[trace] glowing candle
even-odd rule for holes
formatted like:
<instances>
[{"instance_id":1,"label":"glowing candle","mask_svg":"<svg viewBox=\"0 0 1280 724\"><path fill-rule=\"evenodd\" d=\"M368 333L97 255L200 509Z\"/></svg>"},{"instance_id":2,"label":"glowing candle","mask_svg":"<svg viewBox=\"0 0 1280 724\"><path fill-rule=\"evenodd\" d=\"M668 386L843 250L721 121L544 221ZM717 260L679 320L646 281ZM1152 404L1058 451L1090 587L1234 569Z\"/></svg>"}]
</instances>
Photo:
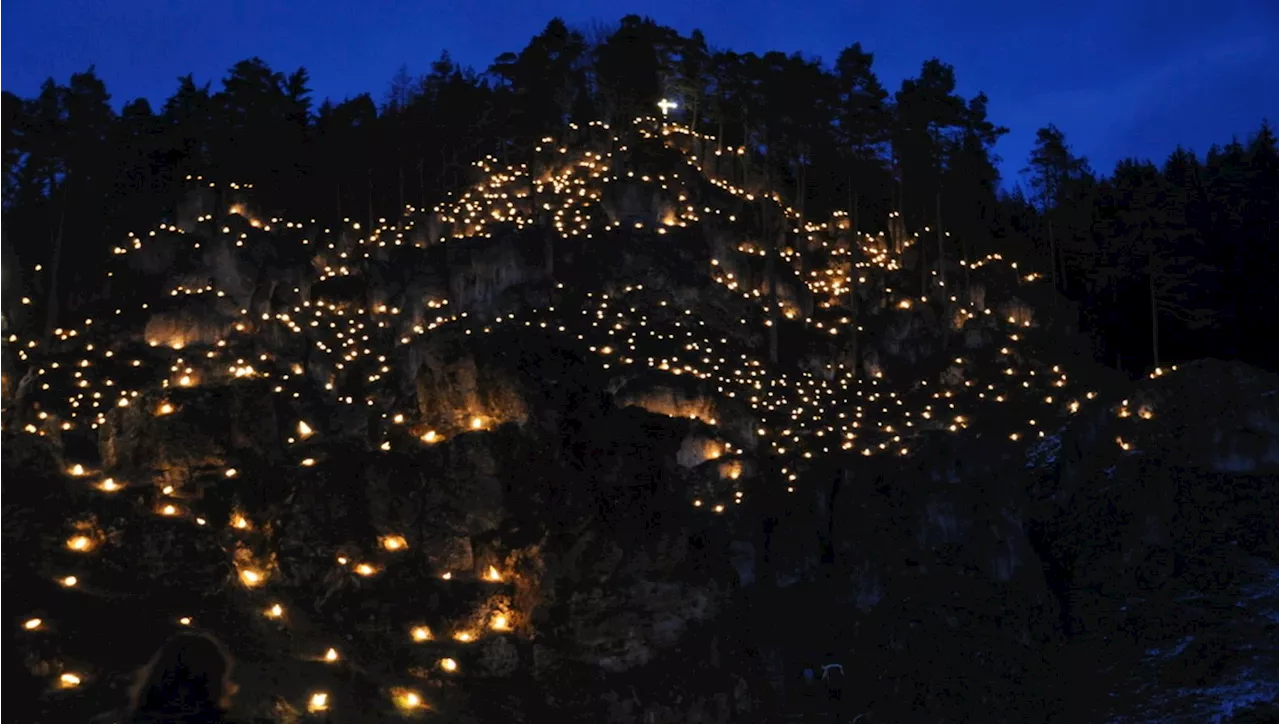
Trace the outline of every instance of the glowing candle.
<instances>
[{"instance_id":1,"label":"glowing candle","mask_svg":"<svg viewBox=\"0 0 1280 724\"><path fill-rule=\"evenodd\" d=\"M314 713L322 712L328 710L328 693L317 692L312 694L308 702L308 711Z\"/></svg>"}]
</instances>

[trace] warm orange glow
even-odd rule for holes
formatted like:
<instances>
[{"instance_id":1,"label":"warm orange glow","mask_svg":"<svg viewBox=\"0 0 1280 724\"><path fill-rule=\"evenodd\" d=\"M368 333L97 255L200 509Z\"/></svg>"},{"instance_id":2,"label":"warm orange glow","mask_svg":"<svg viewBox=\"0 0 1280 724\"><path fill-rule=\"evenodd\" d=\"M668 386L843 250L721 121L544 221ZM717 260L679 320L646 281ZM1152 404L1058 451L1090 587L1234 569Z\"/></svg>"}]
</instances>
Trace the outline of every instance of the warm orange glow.
<instances>
[{"instance_id":1,"label":"warm orange glow","mask_svg":"<svg viewBox=\"0 0 1280 724\"><path fill-rule=\"evenodd\" d=\"M317 692L311 695L308 702L308 712L315 713L326 711L329 705L327 693Z\"/></svg>"},{"instance_id":2,"label":"warm orange glow","mask_svg":"<svg viewBox=\"0 0 1280 724\"><path fill-rule=\"evenodd\" d=\"M498 631L507 630L509 627L508 619L506 615L499 613L500 614L495 614L491 622L491 628Z\"/></svg>"},{"instance_id":3,"label":"warm orange glow","mask_svg":"<svg viewBox=\"0 0 1280 724\"><path fill-rule=\"evenodd\" d=\"M79 552L87 552L93 549L94 545L94 541L90 537L83 535L76 535L67 540L67 547L71 550Z\"/></svg>"},{"instance_id":4,"label":"warm orange glow","mask_svg":"<svg viewBox=\"0 0 1280 724\"><path fill-rule=\"evenodd\" d=\"M387 535L382 538L382 544L385 549L389 551L397 551L407 548L407 543L404 537L399 535Z\"/></svg>"},{"instance_id":5,"label":"warm orange glow","mask_svg":"<svg viewBox=\"0 0 1280 724\"><path fill-rule=\"evenodd\" d=\"M158 407L157 411L157 415L167 415L171 414L174 410L173 406L168 402L164 402Z\"/></svg>"},{"instance_id":6,"label":"warm orange glow","mask_svg":"<svg viewBox=\"0 0 1280 724\"><path fill-rule=\"evenodd\" d=\"M487 572L486 576L487 580L492 581L501 581L501 577L499 573L495 566L490 565Z\"/></svg>"},{"instance_id":7,"label":"warm orange glow","mask_svg":"<svg viewBox=\"0 0 1280 724\"><path fill-rule=\"evenodd\" d=\"M473 642L474 638L471 633L463 631L455 633L454 637L457 641L465 643Z\"/></svg>"},{"instance_id":8,"label":"warm orange glow","mask_svg":"<svg viewBox=\"0 0 1280 724\"><path fill-rule=\"evenodd\" d=\"M305 439L313 434L312 428L304 421L300 421L298 424L298 433L301 438Z\"/></svg>"},{"instance_id":9,"label":"warm orange glow","mask_svg":"<svg viewBox=\"0 0 1280 724\"><path fill-rule=\"evenodd\" d=\"M111 478L102 480L98 487L102 492L116 492L122 487Z\"/></svg>"},{"instance_id":10,"label":"warm orange glow","mask_svg":"<svg viewBox=\"0 0 1280 724\"><path fill-rule=\"evenodd\" d=\"M339 655L335 648L329 648L324 655L324 660L330 663L338 661Z\"/></svg>"},{"instance_id":11,"label":"warm orange glow","mask_svg":"<svg viewBox=\"0 0 1280 724\"><path fill-rule=\"evenodd\" d=\"M255 587L262 584L265 579L263 572L254 569L246 568L239 571L239 576L243 584L248 587Z\"/></svg>"},{"instance_id":12,"label":"warm orange glow","mask_svg":"<svg viewBox=\"0 0 1280 724\"><path fill-rule=\"evenodd\" d=\"M361 563L355 566L355 572L359 575L367 577L374 575L377 571L376 567L368 563Z\"/></svg>"},{"instance_id":13,"label":"warm orange glow","mask_svg":"<svg viewBox=\"0 0 1280 724\"><path fill-rule=\"evenodd\" d=\"M283 615L284 611L283 607L277 603L271 606L265 613L269 618L279 618Z\"/></svg>"},{"instance_id":14,"label":"warm orange glow","mask_svg":"<svg viewBox=\"0 0 1280 724\"><path fill-rule=\"evenodd\" d=\"M482 418L477 416L472 418L471 423L471 428L474 430L479 430L483 428L484 422Z\"/></svg>"},{"instance_id":15,"label":"warm orange glow","mask_svg":"<svg viewBox=\"0 0 1280 724\"><path fill-rule=\"evenodd\" d=\"M69 469L68 473L73 476L82 476L85 474L85 470L81 464L75 464Z\"/></svg>"},{"instance_id":16,"label":"warm orange glow","mask_svg":"<svg viewBox=\"0 0 1280 724\"><path fill-rule=\"evenodd\" d=\"M431 639L431 633L428 627L424 626L417 626L411 629L411 637L416 642L423 642Z\"/></svg>"},{"instance_id":17,"label":"warm orange glow","mask_svg":"<svg viewBox=\"0 0 1280 724\"><path fill-rule=\"evenodd\" d=\"M35 630L39 628L42 624L42 619L38 618L33 618L26 621L23 625L25 629L30 630Z\"/></svg>"},{"instance_id":18,"label":"warm orange glow","mask_svg":"<svg viewBox=\"0 0 1280 724\"><path fill-rule=\"evenodd\" d=\"M433 430L429 430L422 435L420 439L425 443L430 444L437 442L438 438L437 433Z\"/></svg>"},{"instance_id":19,"label":"warm orange glow","mask_svg":"<svg viewBox=\"0 0 1280 724\"><path fill-rule=\"evenodd\" d=\"M78 581L77 577L73 575L69 575L61 579L60 582L64 587L73 587L77 585Z\"/></svg>"},{"instance_id":20,"label":"warm orange glow","mask_svg":"<svg viewBox=\"0 0 1280 724\"><path fill-rule=\"evenodd\" d=\"M424 705L420 694L411 690L400 688L396 688L391 690L394 701L399 708L412 710L420 708Z\"/></svg>"},{"instance_id":21,"label":"warm orange glow","mask_svg":"<svg viewBox=\"0 0 1280 724\"><path fill-rule=\"evenodd\" d=\"M80 685L82 681L80 677L73 673L62 673L59 679L59 685L64 688L72 688Z\"/></svg>"},{"instance_id":22,"label":"warm orange glow","mask_svg":"<svg viewBox=\"0 0 1280 724\"><path fill-rule=\"evenodd\" d=\"M456 671L458 667L457 662L451 658L445 658L440 661L441 667L446 671L451 672Z\"/></svg>"}]
</instances>

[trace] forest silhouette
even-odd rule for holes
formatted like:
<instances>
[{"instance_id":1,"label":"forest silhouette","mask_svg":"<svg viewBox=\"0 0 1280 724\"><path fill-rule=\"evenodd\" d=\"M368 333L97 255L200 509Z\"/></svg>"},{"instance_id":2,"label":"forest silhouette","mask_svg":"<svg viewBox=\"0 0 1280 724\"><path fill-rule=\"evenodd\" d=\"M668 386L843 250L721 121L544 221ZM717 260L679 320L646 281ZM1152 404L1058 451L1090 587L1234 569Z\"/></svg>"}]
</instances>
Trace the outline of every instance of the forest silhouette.
<instances>
[{"instance_id":1,"label":"forest silhouette","mask_svg":"<svg viewBox=\"0 0 1280 724\"><path fill-rule=\"evenodd\" d=\"M881 232L894 210L902 213L908 232L946 231L938 245L923 245L927 263L997 252L1049 277L1054 288L1076 306L1099 362L1134 373L1187 358L1220 357L1276 368L1277 143L1266 122L1242 140L1231 138L1201 154L1179 147L1161 162L1125 159L1107 174L1094 170L1053 124L1042 128L1020 179L1001 179L993 146L1008 131L988 116L986 95L958 96L955 68L935 57L893 91L876 77L872 54L853 42L832 62L782 52L746 53L710 47L699 30L685 36L650 19L629 15L614 25L575 29L555 18L520 51L502 53L483 71L460 66L445 52L419 77L402 67L385 91L337 101L313 99L307 69L279 72L256 57L236 63L216 87L186 74L159 110L141 98L114 109L106 82L90 68L62 82L50 78L32 99L3 93L5 307L9 328L36 336L81 317L84 306L107 296L98 272L121 238L173 213L193 174L215 183L252 183L262 209L334 223L345 217L367 223L399 216L407 207L427 208L471 180L471 162L489 154L508 164L529 160L541 137L562 137L570 123L653 115L661 97L675 99L681 122L730 146L746 146L742 171L778 189L791 206L812 217L846 210L861 231Z\"/></svg>"}]
</instances>

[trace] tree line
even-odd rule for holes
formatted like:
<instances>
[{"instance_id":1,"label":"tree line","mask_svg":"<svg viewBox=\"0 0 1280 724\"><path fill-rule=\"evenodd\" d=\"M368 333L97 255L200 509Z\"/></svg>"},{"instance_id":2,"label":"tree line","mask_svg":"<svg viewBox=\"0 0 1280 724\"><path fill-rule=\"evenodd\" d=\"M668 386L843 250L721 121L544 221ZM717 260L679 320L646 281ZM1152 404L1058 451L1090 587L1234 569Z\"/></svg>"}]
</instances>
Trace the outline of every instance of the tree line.
<instances>
[{"instance_id":1,"label":"tree line","mask_svg":"<svg viewBox=\"0 0 1280 724\"><path fill-rule=\"evenodd\" d=\"M681 122L732 147L743 146L741 177L775 189L807 217L847 211L860 231L884 231L891 212L899 212L907 229L939 231L937 244L919 245L930 264L998 251L1047 276L1094 338L1098 360L1136 372L1183 358L1220 356L1276 367L1277 291L1277 144L1269 126L1198 155L1179 147L1160 165L1141 160L1123 160L1107 175L1094 172L1053 125L1040 129L1021 183L1002 188L993 145L1008 131L988 118L986 95L958 95L954 67L934 58L891 93L874 73L874 55L854 42L830 64L799 53L744 53L710 47L700 30L685 35L645 17L630 15L613 24L574 29L555 18L520 51L502 53L483 71L459 65L445 52L417 77L402 66L384 93L315 103L307 70L277 71L256 57L235 64L216 88L187 74L159 109L139 98L114 111L106 85L91 68L61 84L50 78L31 99L3 93L5 309L31 295L49 328L74 318L78 299L101 282L101 266L127 232L147 230L174 208L191 174L213 182L251 182L261 207L327 223L397 217L407 204L425 209L468 180L470 161L489 154L506 163L528 162L543 136L563 137L574 122L629 123L635 116L654 115L663 96L679 101Z\"/></svg>"}]
</instances>

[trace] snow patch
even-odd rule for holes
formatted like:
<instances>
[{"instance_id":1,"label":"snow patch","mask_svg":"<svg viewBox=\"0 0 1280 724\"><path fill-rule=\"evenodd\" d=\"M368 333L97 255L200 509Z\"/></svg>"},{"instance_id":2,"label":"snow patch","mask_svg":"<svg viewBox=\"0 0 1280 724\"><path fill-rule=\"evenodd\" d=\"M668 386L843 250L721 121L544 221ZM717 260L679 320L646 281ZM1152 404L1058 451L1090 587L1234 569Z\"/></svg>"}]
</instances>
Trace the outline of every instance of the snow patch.
<instances>
[{"instance_id":1,"label":"snow patch","mask_svg":"<svg viewBox=\"0 0 1280 724\"><path fill-rule=\"evenodd\" d=\"M1047 467L1053 466L1057 461L1062 448L1061 434L1059 432L1040 439L1028 449L1026 468Z\"/></svg>"},{"instance_id":2,"label":"snow patch","mask_svg":"<svg viewBox=\"0 0 1280 724\"><path fill-rule=\"evenodd\" d=\"M1233 720L1236 713L1257 704L1275 703L1280 696L1280 688L1274 679L1274 671L1266 672L1247 669L1241 672L1239 680L1212 687L1181 689L1176 696L1187 699L1212 700L1214 705L1212 710L1208 711L1206 721L1216 724L1225 724Z\"/></svg>"},{"instance_id":3,"label":"snow patch","mask_svg":"<svg viewBox=\"0 0 1280 724\"><path fill-rule=\"evenodd\" d=\"M1158 657L1167 659L1171 659L1183 653L1185 650L1195 638L1194 636L1187 636L1166 651L1164 651L1160 648L1153 648L1146 650L1147 657Z\"/></svg>"}]
</instances>

